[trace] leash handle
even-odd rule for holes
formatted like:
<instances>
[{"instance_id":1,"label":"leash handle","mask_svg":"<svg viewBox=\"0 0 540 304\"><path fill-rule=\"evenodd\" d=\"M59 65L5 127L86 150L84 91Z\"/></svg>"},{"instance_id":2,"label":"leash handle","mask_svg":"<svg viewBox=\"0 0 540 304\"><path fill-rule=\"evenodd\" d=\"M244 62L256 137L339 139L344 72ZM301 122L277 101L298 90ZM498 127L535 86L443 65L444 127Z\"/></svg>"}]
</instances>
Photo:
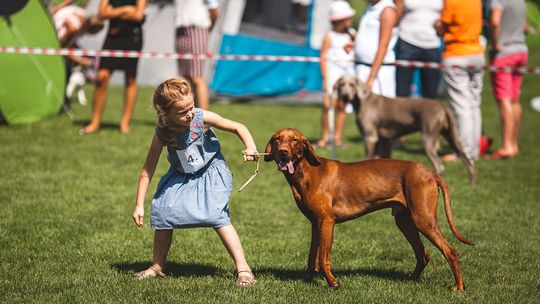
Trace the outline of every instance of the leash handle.
<instances>
[{"instance_id":1,"label":"leash handle","mask_svg":"<svg viewBox=\"0 0 540 304\"><path fill-rule=\"evenodd\" d=\"M256 169L250 178L239 188L238 192L241 192L257 175L259 171L259 160L261 155L268 155L271 153L261 153L257 152L253 153L248 153L244 150L243 149L242 154L245 156L251 156L256 157Z\"/></svg>"}]
</instances>

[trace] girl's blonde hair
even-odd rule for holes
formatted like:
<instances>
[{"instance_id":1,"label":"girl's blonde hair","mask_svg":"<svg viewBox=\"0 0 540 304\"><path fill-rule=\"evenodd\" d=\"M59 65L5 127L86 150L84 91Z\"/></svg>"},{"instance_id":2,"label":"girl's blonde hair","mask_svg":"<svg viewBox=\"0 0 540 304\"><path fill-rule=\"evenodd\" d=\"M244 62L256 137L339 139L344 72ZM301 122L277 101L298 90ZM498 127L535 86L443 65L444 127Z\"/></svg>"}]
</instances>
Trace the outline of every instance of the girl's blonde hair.
<instances>
[{"instance_id":1,"label":"girl's blonde hair","mask_svg":"<svg viewBox=\"0 0 540 304\"><path fill-rule=\"evenodd\" d=\"M176 145L176 139L168 127L168 123L165 115L170 111L172 104L179 100L193 99L193 92L190 84L185 78L171 78L160 84L156 89L153 96L153 105L157 115L157 135L163 142L169 145Z\"/></svg>"}]
</instances>

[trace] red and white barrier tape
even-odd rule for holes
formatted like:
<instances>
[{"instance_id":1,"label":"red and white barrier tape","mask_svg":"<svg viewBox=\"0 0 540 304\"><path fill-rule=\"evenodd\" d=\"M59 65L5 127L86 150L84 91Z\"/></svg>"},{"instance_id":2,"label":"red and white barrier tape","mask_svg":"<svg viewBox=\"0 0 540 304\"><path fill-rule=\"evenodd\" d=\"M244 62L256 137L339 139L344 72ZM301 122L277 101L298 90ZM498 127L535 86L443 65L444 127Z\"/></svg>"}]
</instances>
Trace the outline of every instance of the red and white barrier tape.
<instances>
[{"instance_id":1,"label":"red and white barrier tape","mask_svg":"<svg viewBox=\"0 0 540 304\"><path fill-rule=\"evenodd\" d=\"M0 53L13 54L55 55L67 56L66 55L97 57L132 58L174 59L199 60L216 60L239 61L259 61L282 62L310 62L317 63L320 61L319 57L307 56L257 55L223 55L197 54L166 52L151 52L116 50L92 50L65 48L58 49L54 48L0 47ZM509 72L540 74L540 67L533 67L523 66L519 67L503 66L461 66L455 65L447 66L441 63L431 62L396 60L394 65L407 67L443 69L448 68L480 69L492 72L500 71Z\"/></svg>"}]
</instances>

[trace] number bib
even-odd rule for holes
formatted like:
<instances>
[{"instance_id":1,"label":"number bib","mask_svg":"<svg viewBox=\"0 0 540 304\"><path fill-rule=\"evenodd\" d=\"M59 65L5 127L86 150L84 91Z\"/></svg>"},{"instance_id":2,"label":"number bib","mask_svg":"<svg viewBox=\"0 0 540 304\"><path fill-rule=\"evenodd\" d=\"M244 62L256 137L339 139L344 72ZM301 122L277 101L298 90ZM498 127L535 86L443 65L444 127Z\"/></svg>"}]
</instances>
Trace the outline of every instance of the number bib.
<instances>
[{"instance_id":1,"label":"number bib","mask_svg":"<svg viewBox=\"0 0 540 304\"><path fill-rule=\"evenodd\" d=\"M193 173L204 167L205 164L204 159L199 150L198 145L194 144L183 150L177 150L176 153L183 169L184 173Z\"/></svg>"}]
</instances>

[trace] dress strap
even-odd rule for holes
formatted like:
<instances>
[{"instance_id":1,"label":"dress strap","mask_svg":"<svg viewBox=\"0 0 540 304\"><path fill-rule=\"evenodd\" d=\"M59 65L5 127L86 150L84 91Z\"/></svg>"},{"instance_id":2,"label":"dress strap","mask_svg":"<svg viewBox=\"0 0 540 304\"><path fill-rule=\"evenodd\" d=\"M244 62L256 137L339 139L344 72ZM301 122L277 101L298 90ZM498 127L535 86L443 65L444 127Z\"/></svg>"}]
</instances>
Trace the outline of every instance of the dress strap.
<instances>
[{"instance_id":1,"label":"dress strap","mask_svg":"<svg viewBox=\"0 0 540 304\"><path fill-rule=\"evenodd\" d=\"M190 126L189 138L187 140L188 145L197 140L203 137L204 125L204 121L203 117L204 113L202 109L198 108L195 108L195 114Z\"/></svg>"}]
</instances>

